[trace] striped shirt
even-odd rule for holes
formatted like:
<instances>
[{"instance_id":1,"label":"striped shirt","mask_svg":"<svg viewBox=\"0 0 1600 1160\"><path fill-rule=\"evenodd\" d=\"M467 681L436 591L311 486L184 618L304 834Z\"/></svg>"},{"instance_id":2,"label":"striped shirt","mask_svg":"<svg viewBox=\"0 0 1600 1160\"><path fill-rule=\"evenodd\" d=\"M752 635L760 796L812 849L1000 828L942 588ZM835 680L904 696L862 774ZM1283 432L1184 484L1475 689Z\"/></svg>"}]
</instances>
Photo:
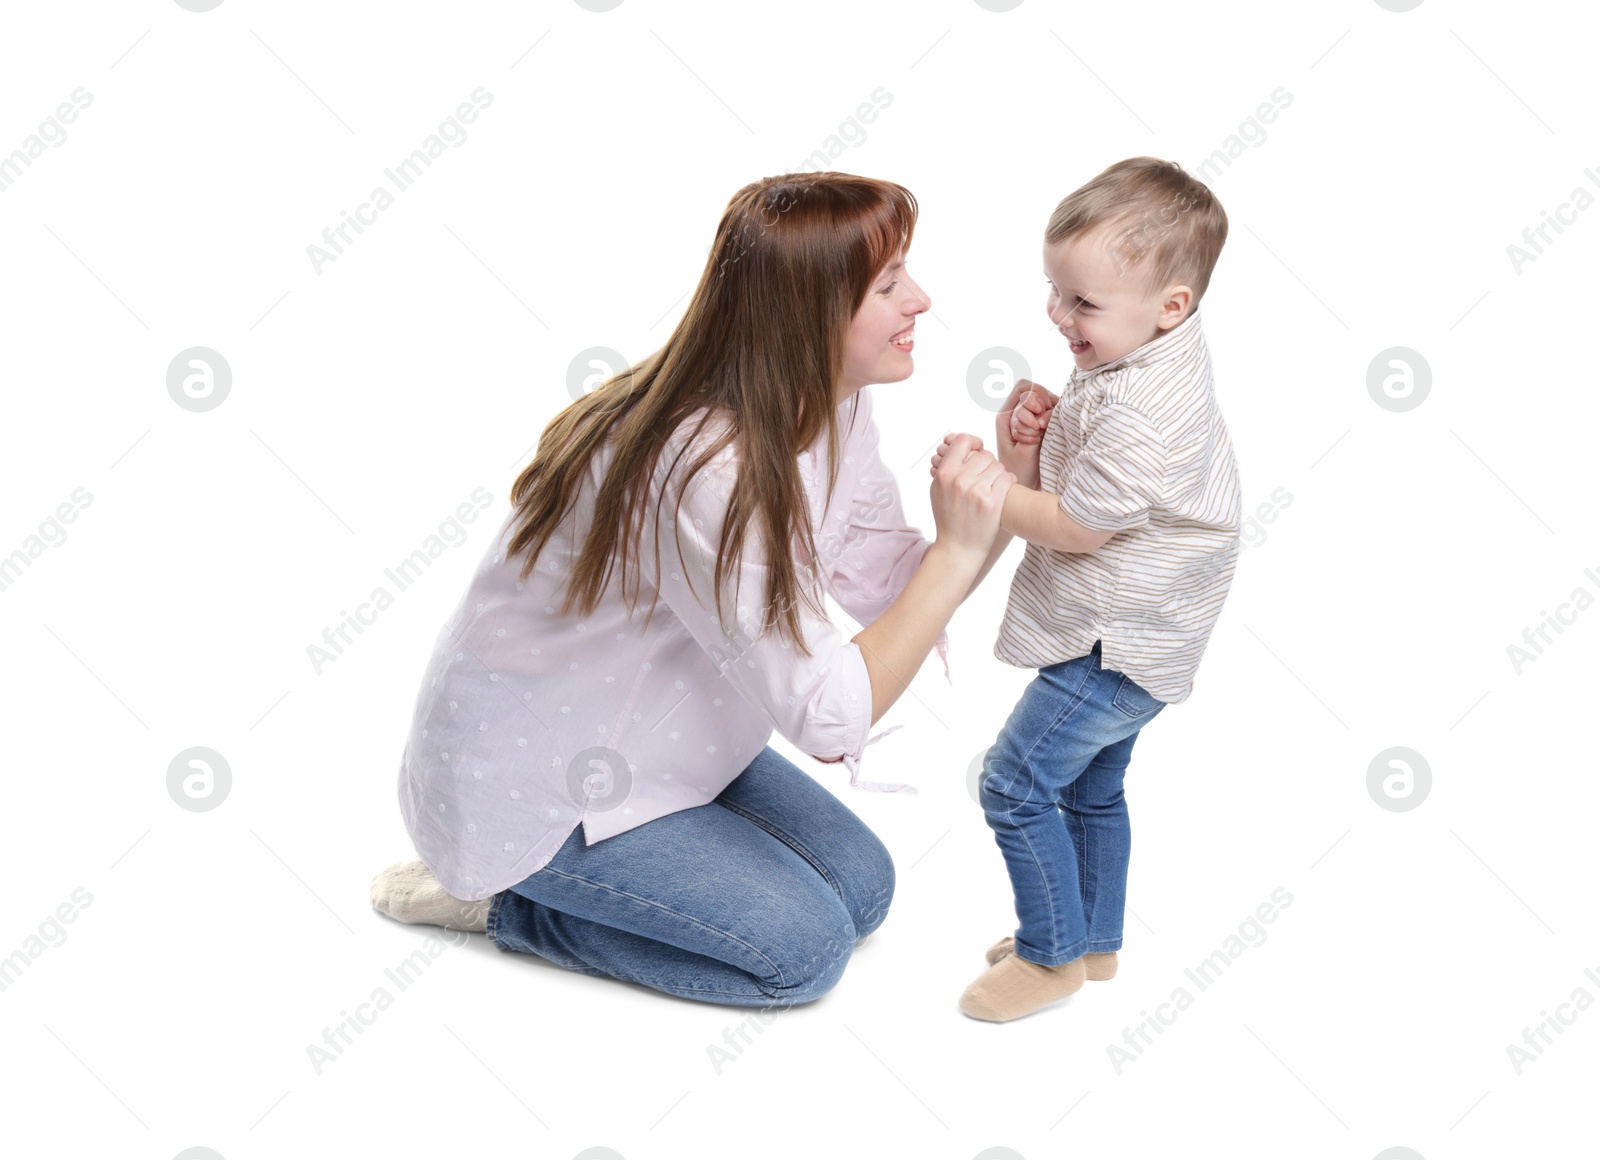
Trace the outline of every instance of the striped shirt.
<instances>
[{"instance_id":1,"label":"striped shirt","mask_svg":"<svg viewBox=\"0 0 1600 1160\"><path fill-rule=\"evenodd\" d=\"M1060 496L1060 510L1087 529L1117 532L1093 553L1068 553L1029 543L1014 577L994 653L999 660L1021 667L1041 667L1087 655L1099 638L1104 668L1123 672L1158 700L1174 704L1188 699L1200 660L1232 581L1241 546L1241 488L1230 437L1214 396L1212 370L1197 308L1182 323L1108 365L1075 372L1052 411L1040 445L1040 489Z\"/></svg>"}]
</instances>

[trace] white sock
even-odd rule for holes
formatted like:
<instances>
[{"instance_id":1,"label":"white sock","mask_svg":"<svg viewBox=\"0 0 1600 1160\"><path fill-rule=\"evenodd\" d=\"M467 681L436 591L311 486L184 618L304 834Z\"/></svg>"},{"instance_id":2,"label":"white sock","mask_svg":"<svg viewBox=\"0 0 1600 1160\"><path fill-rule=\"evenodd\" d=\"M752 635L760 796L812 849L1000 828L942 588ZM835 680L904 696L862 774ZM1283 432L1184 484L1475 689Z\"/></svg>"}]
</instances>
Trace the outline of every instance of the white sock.
<instances>
[{"instance_id":1,"label":"white sock","mask_svg":"<svg viewBox=\"0 0 1600 1160\"><path fill-rule=\"evenodd\" d=\"M434 925L470 932L486 932L486 922L490 899L471 901L458 899L448 894L420 858L390 865L372 880L369 899L375 909L405 923Z\"/></svg>"}]
</instances>

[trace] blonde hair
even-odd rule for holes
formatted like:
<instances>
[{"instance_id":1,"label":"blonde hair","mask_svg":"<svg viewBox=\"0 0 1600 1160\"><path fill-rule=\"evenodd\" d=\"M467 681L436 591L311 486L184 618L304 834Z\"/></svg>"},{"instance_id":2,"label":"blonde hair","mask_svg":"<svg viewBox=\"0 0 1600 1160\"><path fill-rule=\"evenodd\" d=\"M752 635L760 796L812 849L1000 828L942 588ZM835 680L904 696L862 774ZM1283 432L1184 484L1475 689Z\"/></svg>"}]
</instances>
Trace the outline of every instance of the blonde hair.
<instances>
[{"instance_id":1,"label":"blonde hair","mask_svg":"<svg viewBox=\"0 0 1600 1160\"><path fill-rule=\"evenodd\" d=\"M1044 240L1051 245L1090 235L1104 240L1122 275L1138 274L1141 293L1147 296L1175 283L1187 284L1193 293L1191 306L1199 304L1228 234L1228 219L1220 203L1204 183L1187 173L1179 163L1142 155L1117 162L1060 201L1049 220Z\"/></svg>"}]
</instances>

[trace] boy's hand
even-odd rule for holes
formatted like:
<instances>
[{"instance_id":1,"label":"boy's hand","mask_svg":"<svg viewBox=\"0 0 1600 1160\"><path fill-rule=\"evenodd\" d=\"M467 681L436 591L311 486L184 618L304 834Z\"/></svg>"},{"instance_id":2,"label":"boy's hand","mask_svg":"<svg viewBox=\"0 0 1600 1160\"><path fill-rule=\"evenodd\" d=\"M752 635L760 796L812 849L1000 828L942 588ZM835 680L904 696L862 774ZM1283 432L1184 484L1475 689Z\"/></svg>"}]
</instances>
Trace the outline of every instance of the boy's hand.
<instances>
[{"instance_id":1,"label":"boy's hand","mask_svg":"<svg viewBox=\"0 0 1600 1160\"><path fill-rule=\"evenodd\" d=\"M1009 431L1013 442L1022 444L1039 443L1049 420L1051 412L1059 397L1040 386L1027 380L1020 380L1016 386L1023 391L1009 415Z\"/></svg>"},{"instance_id":2,"label":"boy's hand","mask_svg":"<svg viewBox=\"0 0 1600 1160\"><path fill-rule=\"evenodd\" d=\"M1056 397L1029 380L1019 379L996 418L997 458L1025 487L1036 488L1039 484L1039 458L1040 442Z\"/></svg>"}]
</instances>

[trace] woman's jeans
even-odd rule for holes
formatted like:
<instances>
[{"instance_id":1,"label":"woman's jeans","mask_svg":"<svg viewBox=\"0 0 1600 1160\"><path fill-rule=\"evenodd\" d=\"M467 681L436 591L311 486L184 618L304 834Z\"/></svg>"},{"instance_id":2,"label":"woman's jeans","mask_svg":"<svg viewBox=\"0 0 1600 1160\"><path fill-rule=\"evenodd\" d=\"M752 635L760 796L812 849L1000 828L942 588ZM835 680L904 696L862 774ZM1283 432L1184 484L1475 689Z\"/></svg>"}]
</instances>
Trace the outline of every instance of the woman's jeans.
<instances>
[{"instance_id":1,"label":"woman's jeans","mask_svg":"<svg viewBox=\"0 0 1600 1160\"><path fill-rule=\"evenodd\" d=\"M579 825L548 864L523 881L492 897L486 931L500 949L536 954L568 970L631 981L673 995L721 1004L764 1007L806 1002L823 994L840 979L855 943L883 923L896 881L890 854L872 831L816 780L767 746L713 802L670 814L587 846Z\"/></svg>"},{"instance_id":2,"label":"woman's jeans","mask_svg":"<svg viewBox=\"0 0 1600 1160\"><path fill-rule=\"evenodd\" d=\"M1137 734L1165 705L1124 674L1101 668L1101 641L1096 641L1089 655L1040 668L984 759L979 798L1011 877L1019 926L1015 934L1015 952L1023 959L1047 965L1066 963L1088 953L1120 949L1131 836L1122 784Z\"/></svg>"}]
</instances>

